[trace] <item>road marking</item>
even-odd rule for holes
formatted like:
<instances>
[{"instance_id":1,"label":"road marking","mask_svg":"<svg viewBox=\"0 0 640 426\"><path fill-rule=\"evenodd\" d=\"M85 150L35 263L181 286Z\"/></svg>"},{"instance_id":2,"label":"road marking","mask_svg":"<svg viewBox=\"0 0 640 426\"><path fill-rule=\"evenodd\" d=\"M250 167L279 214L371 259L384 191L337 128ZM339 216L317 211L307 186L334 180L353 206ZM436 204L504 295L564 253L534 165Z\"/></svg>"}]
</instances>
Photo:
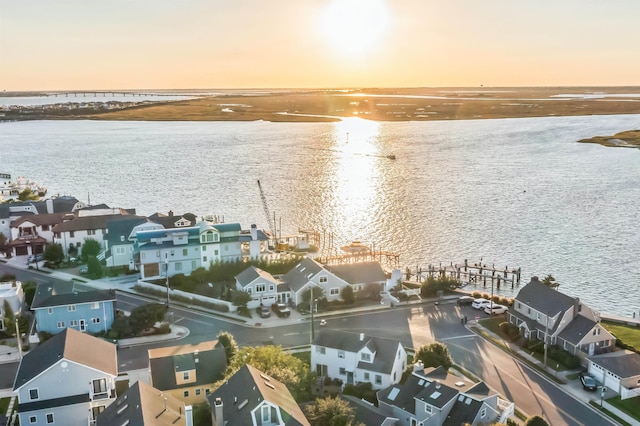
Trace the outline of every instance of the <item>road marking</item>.
<instances>
[{"instance_id":1,"label":"road marking","mask_svg":"<svg viewBox=\"0 0 640 426\"><path fill-rule=\"evenodd\" d=\"M291 333L285 333L281 336L290 336L302 334L299 332L293 332Z\"/></svg>"},{"instance_id":2,"label":"road marking","mask_svg":"<svg viewBox=\"0 0 640 426\"><path fill-rule=\"evenodd\" d=\"M445 338L441 338L437 340L442 341L446 341L456 339L467 338L471 337L475 337L478 335L474 334L470 334L468 335L456 336Z\"/></svg>"}]
</instances>

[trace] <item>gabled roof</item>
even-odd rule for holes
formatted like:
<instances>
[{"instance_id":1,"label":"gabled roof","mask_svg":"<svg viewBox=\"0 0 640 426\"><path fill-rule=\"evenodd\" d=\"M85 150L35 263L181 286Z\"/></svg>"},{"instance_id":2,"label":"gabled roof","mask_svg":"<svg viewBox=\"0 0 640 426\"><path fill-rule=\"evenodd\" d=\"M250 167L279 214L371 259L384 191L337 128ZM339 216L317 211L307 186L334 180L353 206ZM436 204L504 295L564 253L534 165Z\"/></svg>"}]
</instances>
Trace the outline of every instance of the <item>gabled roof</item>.
<instances>
[{"instance_id":1,"label":"gabled roof","mask_svg":"<svg viewBox=\"0 0 640 426\"><path fill-rule=\"evenodd\" d=\"M386 420L392 420L399 421L397 419L390 417L382 410L371 403L365 401L365 400L354 397L354 396L339 394L339 397L347 402L354 411L354 423L356 424L361 423L368 426L378 426L383 425Z\"/></svg>"},{"instance_id":2,"label":"gabled roof","mask_svg":"<svg viewBox=\"0 0 640 426\"><path fill-rule=\"evenodd\" d=\"M141 381L137 381L101 413L97 417L97 426L123 425L128 419L129 425L144 426L186 426L185 404L170 394L165 394L159 390Z\"/></svg>"},{"instance_id":3,"label":"gabled roof","mask_svg":"<svg viewBox=\"0 0 640 426\"><path fill-rule=\"evenodd\" d=\"M442 426L459 426L473 423L483 405L483 402L472 399L461 394L456 400Z\"/></svg>"},{"instance_id":4,"label":"gabled roof","mask_svg":"<svg viewBox=\"0 0 640 426\"><path fill-rule=\"evenodd\" d=\"M176 228L175 223L183 219L190 222L189 227L196 226L197 216L191 213L186 213L182 215L176 215L172 212L168 212L171 214L167 215L156 213L148 217L149 220L153 222L161 225L166 228Z\"/></svg>"},{"instance_id":5,"label":"gabled roof","mask_svg":"<svg viewBox=\"0 0 640 426\"><path fill-rule=\"evenodd\" d=\"M13 390L16 391L62 359L68 360L84 366L89 367L113 376L117 376L117 359L116 346L109 342L75 330L67 327L65 330L54 336L25 355L21 361L15 379Z\"/></svg>"},{"instance_id":6,"label":"gabled roof","mask_svg":"<svg viewBox=\"0 0 640 426\"><path fill-rule=\"evenodd\" d=\"M114 214L116 215L106 215L90 216L76 217L72 220L66 221L54 227L52 232L66 232L86 230L106 229L108 221L122 217L123 215Z\"/></svg>"},{"instance_id":7,"label":"gabled roof","mask_svg":"<svg viewBox=\"0 0 640 426\"><path fill-rule=\"evenodd\" d=\"M288 285L291 290L295 292L299 290L307 284L311 278L321 272L323 268L319 263L310 258L305 258L289 271L282 277L282 281Z\"/></svg>"},{"instance_id":8,"label":"gabled roof","mask_svg":"<svg viewBox=\"0 0 640 426\"><path fill-rule=\"evenodd\" d=\"M360 284L384 282L387 278L379 262L361 262L357 263L333 265L327 266L324 268L350 284Z\"/></svg>"},{"instance_id":9,"label":"gabled roof","mask_svg":"<svg viewBox=\"0 0 640 426\"><path fill-rule=\"evenodd\" d=\"M250 425L254 424L251 411L261 403L267 402L280 408L280 412L285 425L311 425L285 385L281 382L268 376L252 366L246 364L240 369L215 391L207 397L214 416L217 397L221 399L223 405L224 425Z\"/></svg>"},{"instance_id":10,"label":"gabled roof","mask_svg":"<svg viewBox=\"0 0 640 426\"><path fill-rule=\"evenodd\" d=\"M539 312L547 314L554 318L558 313L563 313L575 306L578 300L542 284L536 277L533 277L530 282L523 287L517 294L516 299L519 302L534 309Z\"/></svg>"},{"instance_id":11,"label":"gabled roof","mask_svg":"<svg viewBox=\"0 0 640 426\"><path fill-rule=\"evenodd\" d=\"M596 326L597 322L584 316L579 313L557 336L569 342L575 346Z\"/></svg>"},{"instance_id":12,"label":"gabled roof","mask_svg":"<svg viewBox=\"0 0 640 426\"><path fill-rule=\"evenodd\" d=\"M239 274L235 277L236 281L243 287L249 284L255 280L261 277L265 280L270 282L277 283L277 280L269 273L265 271L254 266L250 266L244 270Z\"/></svg>"},{"instance_id":13,"label":"gabled roof","mask_svg":"<svg viewBox=\"0 0 640 426\"><path fill-rule=\"evenodd\" d=\"M332 348L354 353L358 352L366 347L375 354L371 362L358 361L357 368L361 369L389 374L391 373L400 342L388 339L363 335L361 340L361 334L338 330L323 328L317 334L313 342L314 345Z\"/></svg>"},{"instance_id":14,"label":"gabled roof","mask_svg":"<svg viewBox=\"0 0 640 426\"><path fill-rule=\"evenodd\" d=\"M109 242L109 247L113 247L114 245L131 244L133 243L128 240L133 228L148 221L147 218L138 216L122 216L108 221L107 226L108 232L103 238ZM125 237L123 242L121 237Z\"/></svg>"},{"instance_id":15,"label":"gabled roof","mask_svg":"<svg viewBox=\"0 0 640 426\"><path fill-rule=\"evenodd\" d=\"M36 214L38 215L31 214L19 217L19 218L11 222L11 227L17 227L26 222L31 222L37 226L48 225L56 225L62 222L62 218L67 214L65 213L54 213L50 214Z\"/></svg>"},{"instance_id":16,"label":"gabled roof","mask_svg":"<svg viewBox=\"0 0 640 426\"><path fill-rule=\"evenodd\" d=\"M153 349L149 350L149 363L152 382L153 386L160 390L169 390L203 384L212 384L222 378L223 373L227 366L226 352L222 346L218 345L218 341L214 340L193 345L185 345ZM175 372L181 372L195 370L196 381L177 385Z\"/></svg>"},{"instance_id":17,"label":"gabled roof","mask_svg":"<svg viewBox=\"0 0 640 426\"><path fill-rule=\"evenodd\" d=\"M588 357L589 360L623 379L636 376L640 376L640 354L629 351L624 351L623 354L617 353Z\"/></svg>"},{"instance_id":18,"label":"gabled roof","mask_svg":"<svg viewBox=\"0 0 640 426\"><path fill-rule=\"evenodd\" d=\"M116 301L116 295L115 290L94 290L85 286L71 282L64 282L48 283L47 282L38 284L30 309L35 309L48 307L63 306L106 301Z\"/></svg>"}]
</instances>

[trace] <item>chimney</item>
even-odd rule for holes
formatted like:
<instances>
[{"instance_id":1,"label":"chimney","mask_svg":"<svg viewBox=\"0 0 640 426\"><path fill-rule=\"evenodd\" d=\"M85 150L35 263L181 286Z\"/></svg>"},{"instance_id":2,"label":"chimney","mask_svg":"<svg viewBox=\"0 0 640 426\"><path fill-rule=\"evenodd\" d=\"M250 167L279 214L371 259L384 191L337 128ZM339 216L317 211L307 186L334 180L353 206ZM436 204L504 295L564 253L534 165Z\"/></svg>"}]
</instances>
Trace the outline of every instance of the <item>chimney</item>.
<instances>
[{"instance_id":1,"label":"chimney","mask_svg":"<svg viewBox=\"0 0 640 426\"><path fill-rule=\"evenodd\" d=\"M414 364L413 368L413 372L420 372L424 371L424 367L423 362L419 360L419 361Z\"/></svg>"},{"instance_id":2,"label":"chimney","mask_svg":"<svg viewBox=\"0 0 640 426\"><path fill-rule=\"evenodd\" d=\"M172 210L169 210L168 214L170 218L171 217L174 215L174 214Z\"/></svg>"},{"instance_id":3,"label":"chimney","mask_svg":"<svg viewBox=\"0 0 640 426\"><path fill-rule=\"evenodd\" d=\"M251 236L251 240L253 241L257 240L257 228L256 224L252 224L250 228Z\"/></svg>"},{"instance_id":4,"label":"chimney","mask_svg":"<svg viewBox=\"0 0 640 426\"><path fill-rule=\"evenodd\" d=\"M364 339L364 335L365 337L364 333L360 333L360 341L363 341Z\"/></svg>"},{"instance_id":5,"label":"chimney","mask_svg":"<svg viewBox=\"0 0 640 426\"><path fill-rule=\"evenodd\" d=\"M54 213L53 200L51 199L47 199L46 202L46 209L48 214L50 214Z\"/></svg>"},{"instance_id":6,"label":"chimney","mask_svg":"<svg viewBox=\"0 0 640 426\"><path fill-rule=\"evenodd\" d=\"M436 380L436 386L435 384L436 389L440 389L441 385L440 380Z\"/></svg>"},{"instance_id":7,"label":"chimney","mask_svg":"<svg viewBox=\"0 0 640 426\"><path fill-rule=\"evenodd\" d=\"M214 406L213 415L214 419L213 426L223 426L224 424L223 409L223 403L221 398L217 397L214 402Z\"/></svg>"},{"instance_id":8,"label":"chimney","mask_svg":"<svg viewBox=\"0 0 640 426\"><path fill-rule=\"evenodd\" d=\"M577 296L574 300L574 307L573 318L576 318L581 310L582 307L581 304L580 300Z\"/></svg>"},{"instance_id":9,"label":"chimney","mask_svg":"<svg viewBox=\"0 0 640 426\"><path fill-rule=\"evenodd\" d=\"M186 405L185 408L185 416L186 426L192 426L194 425L193 420L193 410L191 405Z\"/></svg>"}]
</instances>

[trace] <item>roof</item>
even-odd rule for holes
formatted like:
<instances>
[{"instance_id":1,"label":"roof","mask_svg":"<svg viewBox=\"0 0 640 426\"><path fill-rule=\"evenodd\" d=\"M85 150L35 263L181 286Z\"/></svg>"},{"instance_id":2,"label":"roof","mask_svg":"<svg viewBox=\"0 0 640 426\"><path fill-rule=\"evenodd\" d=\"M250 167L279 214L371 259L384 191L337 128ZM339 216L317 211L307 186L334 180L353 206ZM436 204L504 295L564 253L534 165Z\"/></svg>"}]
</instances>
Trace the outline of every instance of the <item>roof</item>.
<instances>
[{"instance_id":1,"label":"roof","mask_svg":"<svg viewBox=\"0 0 640 426\"><path fill-rule=\"evenodd\" d=\"M251 411L264 401L268 402L280 408L280 412L285 425L310 425L299 406L283 383L268 376L250 365L246 364L221 385L218 389L208 396L208 401L215 416L216 399L220 398L223 405L224 424L233 425L249 425L253 424Z\"/></svg>"},{"instance_id":2,"label":"roof","mask_svg":"<svg viewBox=\"0 0 640 426\"><path fill-rule=\"evenodd\" d=\"M596 326L597 322L584 316L579 314L560 332L558 336L576 346L586 335L588 335L591 331Z\"/></svg>"},{"instance_id":3,"label":"roof","mask_svg":"<svg viewBox=\"0 0 640 426\"><path fill-rule=\"evenodd\" d=\"M128 420L130 425L142 426L146 425L161 426L186 426L185 403L169 394L165 394L159 390L141 381L137 381L102 412L96 418L98 426L122 425Z\"/></svg>"},{"instance_id":4,"label":"roof","mask_svg":"<svg viewBox=\"0 0 640 426\"><path fill-rule=\"evenodd\" d=\"M109 248L115 245L128 244L133 244L129 241L129 237L134 227L139 225L148 221L145 217L135 216L121 216L123 217L114 218L106 223L108 231L104 237L109 243ZM125 237L123 242L121 237Z\"/></svg>"},{"instance_id":5,"label":"roof","mask_svg":"<svg viewBox=\"0 0 640 426\"><path fill-rule=\"evenodd\" d=\"M289 287L292 291L296 292L305 286L309 282L310 278L316 275L323 270L323 267L317 262L310 258L305 258L283 276L282 279Z\"/></svg>"},{"instance_id":6,"label":"roof","mask_svg":"<svg viewBox=\"0 0 640 426\"><path fill-rule=\"evenodd\" d=\"M254 266L250 266L244 270L239 274L235 278L240 285L244 286L249 284L255 280L261 277L266 280L270 282L276 283L277 281L271 274L265 271Z\"/></svg>"},{"instance_id":7,"label":"roof","mask_svg":"<svg viewBox=\"0 0 640 426\"><path fill-rule=\"evenodd\" d=\"M598 365L612 373L624 379L629 377L640 376L640 354L629 351L625 351L621 354L616 352L610 354L590 357L588 357L588 360Z\"/></svg>"},{"instance_id":8,"label":"roof","mask_svg":"<svg viewBox=\"0 0 640 426\"><path fill-rule=\"evenodd\" d=\"M30 222L38 226L47 225L54 225L58 224L62 222L62 218L67 214L65 213L53 213L51 214L36 214L38 215L31 214L22 216L12 222L11 225L13 227L17 227L25 222Z\"/></svg>"},{"instance_id":9,"label":"roof","mask_svg":"<svg viewBox=\"0 0 640 426\"><path fill-rule=\"evenodd\" d=\"M106 229L109 221L124 216L119 214L112 215L102 215L92 216L74 217L74 219L61 223L53 228L53 232L67 232L85 230Z\"/></svg>"},{"instance_id":10,"label":"roof","mask_svg":"<svg viewBox=\"0 0 640 426\"><path fill-rule=\"evenodd\" d=\"M241 231L241 227L239 223L215 223L217 224L212 224L212 226L222 233L229 232L239 232Z\"/></svg>"},{"instance_id":11,"label":"roof","mask_svg":"<svg viewBox=\"0 0 640 426\"><path fill-rule=\"evenodd\" d=\"M392 370L400 342L389 339L374 337L363 335L361 340L361 334L338 330L322 328L317 334L313 342L314 345L332 348L354 353L359 351L365 347L375 354L372 362L359 361L357 367L359 369L390 374Z\"/></svg>"},{"instance_id":12,"label":"roof","mask_svg":"<svg viewBox=\"0 0 640 426\"><path fill-rule=\"evenodd\" d=\"M476 418L483 404L484 403L473 399L460 394L457 400L456 400L442 426L456 426L468 424L472 424Z\"/></svg>"},{"instance_id":13,"label":"roof","mask_svg":"<svg viewBox=\"0 0 640 426\"><path fill-rule=\"evenodd\" d=\"M148 217L148 219L156 223L160 224L166 228L176 228L176 222L181 220L185 220L189 222L189 226L196 226L197 216L191 213L186 213L182 215L175 215L170 210L169 215L167 215L156 213Z\"/></svg>"},{"instance_id":14,"label":"roof","mask_svg":"<svg viewBox=\"0 0 640 426\"><path fill-rule=\"evenodd\" d=\"M64 282L48 283L39 283L31 305L31 309L59 306L75 305L87 303L110 301L116 301L116 295L115 290L94 290L88 287L72 282Z\"/></svg>"},{"instance_id":15,"label":"roof","mask_svg":"<svg viewBox=\"0 0 640 426\"><path fill-rule=\"evenodd\" d=\"M543 284L534 276L530 282L521 289L515 299L523 304L543 313L548 313L551 317L555 317L559 313L563 313L576 305L577 299L569 296L551 288Z\"/></svg>"},{"instance_id":16,"label":"roof","mask_svg":"<svg viewBox=\"0 0 640 426\"><path fill-rule=\"evenodd\" d=\"M26 384L62 359L68 360L84 366L89 367L117 377L117 359L116 346L109 342L66 327L65 330L49 339L26 354L21 361L17 371L13 390L15 391Z\"/></svg>"},{"instance_id":17,"label":"roof","mask_svg":"<svg viewBox=\"0 0 640 426\"><path fill-rule=\"evenodd\" d=\"M386 281L387 277L382 268L379 262L358 262L360 263L343 264L327 266L324 268L350 284L377 283Z\"/></svg>"},{"instance_id":18,"label":"roof","mask_svg":"<svg viewBox=\"0 0 640 426\"><path fill-rule=\"evenodd\" d=\"M227 366L226 351L216 340L192 345L186 345L153 349L149 350L149 363L152 385L160 390L178 389L203 384L212 384L223 377L223 373ZM195 382L177 384L175 372L191 371L195 369Z\"/></svg>"},{"instance_id":19,"label":"roof","mask_svg":"<svg viewBox=\"0 0 640 426\"><path fill-rule=\"evenodd\" d=\"M362 399L360 399L350 395L339 394L339 397L347 402L354 412L354 424L361 423L368 426L382 425L387 419L396 419L388 416L384 411L372 404Z\"/></svg>"}]
</instances>

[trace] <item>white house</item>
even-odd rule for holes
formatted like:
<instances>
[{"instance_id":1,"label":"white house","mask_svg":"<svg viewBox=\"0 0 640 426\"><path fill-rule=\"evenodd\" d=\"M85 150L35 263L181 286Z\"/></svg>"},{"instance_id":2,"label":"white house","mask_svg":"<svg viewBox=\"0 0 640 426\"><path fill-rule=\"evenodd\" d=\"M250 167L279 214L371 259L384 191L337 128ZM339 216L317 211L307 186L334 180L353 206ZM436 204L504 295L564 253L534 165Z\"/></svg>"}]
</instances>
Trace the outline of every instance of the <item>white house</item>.
<instances>
[{"instance_id":1,"label":"white house","mask_svg":"<svg viewBox=\"0 0 640 426\"><path fill-rule=\"evenodd\" d=\"M269 273L253 266L250 266L235 277L237 290L248 292L252 297L251 301L247 304L247 308L252 309L256 308L261 305L270 306L278 301L278 281Z\"/></svg>"},{"instance_id":2,"label":"white house","mask_svg":"<svg viewBox=\"0 0 640 426\"><path fill-rule=\"evenodd\" d=\"M25 298L21 282L13 280L11 281L0 282L0 331L2 331L9 327L14 327L14 324L4 324L4 318L5 314L4 307L6 301L16 317L21 313Z\"/></svg>"},{"instance_id":3,"label":"white house","mask_svg":"<svg viewBox=\"0 0 640 426\"><path fill-rule=\"evenodd\" d=\"M43 253L46 245L54 241L53 228L62 222L65 213L54 213L50 214L31 214L23 216L11 222L11 241L9 245L14 256L27 255Z\"/></svg>"},{"instance_id":4,"label":"white house","mask_svg":"<svg viewBox=\"0 0 640 426\"><path fill-rule=\"evenodd\" d=\"M320 376L340 379L346 384L371 383L374 389L382 389L399 382L407 364L407 354L400 342L376 337L367 336L363 333L354 333L338 330L323 328L318 333L312 343L311 352L311 368Z\"/></svg>"},{"instance_id":5,"label":"white house","mask_svg":"<svg viewBox=\"0 0 640 426\"><path fill-rule=\"evenodd\" d=\"M588 370L590 374L607 388L621 395L621 399L625 399L640 396L640 354L627 350L594 356L588 358Z\"/></svg>"},{"instance_id":6,"label":"white house","mask_svg":"<svg viewBox=\"0 0 640 426\"><path fill-rule=\"evenodd\" d=\"M19 365L14 384L13 391L17 394L19 422L23 425L39 425L58 424L68 426L84 426L94 424L97 415L115 400L115 379L117 375L117 361L116 346L106 341L72 329L68 328L26 354Z\"/></svg>"}]
</instances>

